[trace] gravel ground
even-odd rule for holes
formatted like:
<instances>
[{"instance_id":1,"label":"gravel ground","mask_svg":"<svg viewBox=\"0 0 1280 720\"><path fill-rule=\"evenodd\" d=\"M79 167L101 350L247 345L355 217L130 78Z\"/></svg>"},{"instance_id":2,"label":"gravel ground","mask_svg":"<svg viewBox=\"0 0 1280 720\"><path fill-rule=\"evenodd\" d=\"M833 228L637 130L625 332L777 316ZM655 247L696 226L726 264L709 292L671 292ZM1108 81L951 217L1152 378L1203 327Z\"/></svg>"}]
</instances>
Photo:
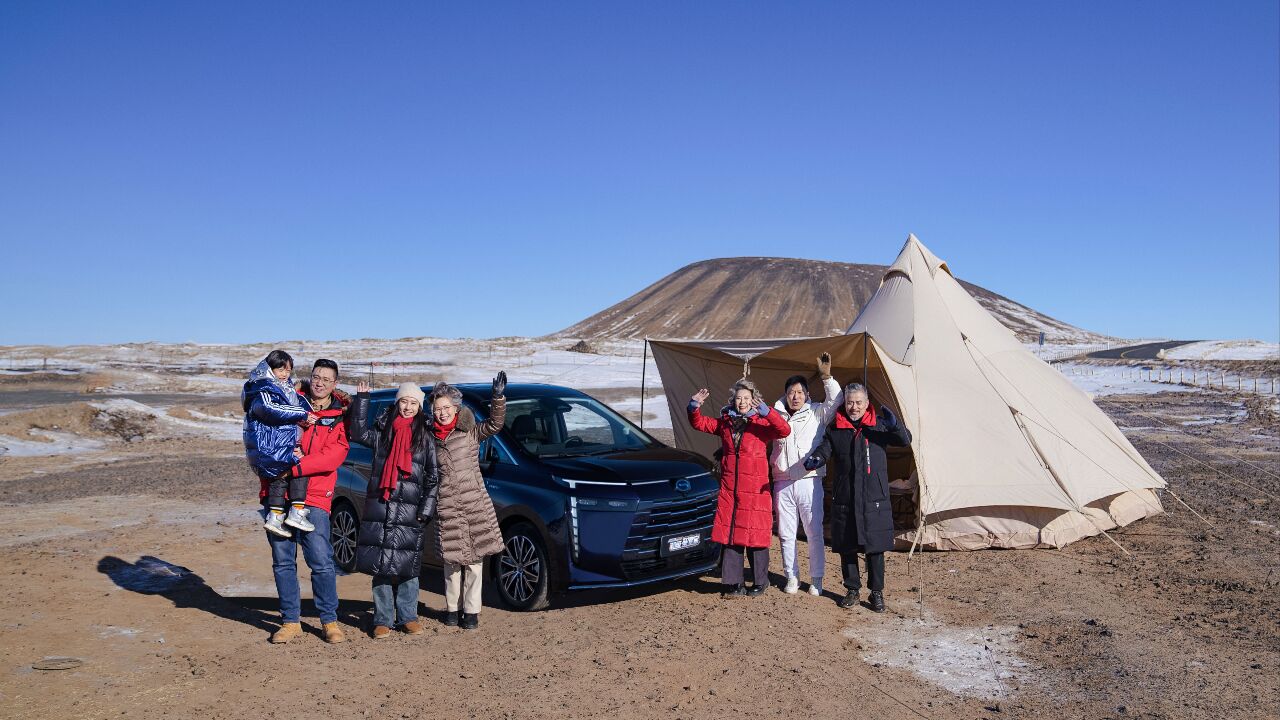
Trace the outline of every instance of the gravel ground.
<instances>
[{"instance_id":1,"label":"gravel ground","mask_svg":"<svg viewBox=\"0 0 1280 720\"><path fill-rule=\"evenodd\" d=\"M363 633L370 610L368 578L347 575L338 580L349 643L328 647L314 635L314 609L303 605L312 634L284 647L264 642L277 621L269 553L252 516L257 487L231 441L154 440L110 446L113 461L22 465L0 460L0 511L8 559L0 575L0 717L259 717L269 713L326 717L559 718L616 717L703 718L742 712L761 717L996 718L1280 718L1280 517L1280 439L1272 403L1251 396L1198 392L1101 398L1100 402L1196 515L1165 493L1165 514L1111 533L1124 552L1100 536L1054 551L893 554L888 558L888 614L836 607L837 559L828 552L828 594L821 598L770 591L758 599L721 600L714 578L561 598L545 613L515 614L488 603L479 632L463 632L434 623L443 604L438 570L423 575L426 635L375 641ZM74 656L80 666L52 672L32 669L46 656Z\"/></svg>"}]
</instances>

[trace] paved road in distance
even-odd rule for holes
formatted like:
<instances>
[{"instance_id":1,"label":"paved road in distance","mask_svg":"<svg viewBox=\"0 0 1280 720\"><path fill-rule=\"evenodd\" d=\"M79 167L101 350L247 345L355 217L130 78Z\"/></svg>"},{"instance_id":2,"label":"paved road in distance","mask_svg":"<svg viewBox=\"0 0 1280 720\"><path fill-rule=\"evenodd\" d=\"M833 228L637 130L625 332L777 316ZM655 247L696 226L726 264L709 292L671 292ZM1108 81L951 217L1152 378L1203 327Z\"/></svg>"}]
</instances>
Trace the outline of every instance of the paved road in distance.
<instances>
[{"instance_id":1,"label":"paved road in distance","mask_svg":"<svg viewBox=\"0 0 1280 720\"><path fill-rule=\"evenodd\" d=\"M1103 350L1090 353L1086 357L1101 359L1122 359L1151 360L1158 359L1157 355L1160 351L1174 348L1200 341L1193 340L1191 341L1169 341L1143 344L1132 346Z\"/></svg>"}]
</instances>

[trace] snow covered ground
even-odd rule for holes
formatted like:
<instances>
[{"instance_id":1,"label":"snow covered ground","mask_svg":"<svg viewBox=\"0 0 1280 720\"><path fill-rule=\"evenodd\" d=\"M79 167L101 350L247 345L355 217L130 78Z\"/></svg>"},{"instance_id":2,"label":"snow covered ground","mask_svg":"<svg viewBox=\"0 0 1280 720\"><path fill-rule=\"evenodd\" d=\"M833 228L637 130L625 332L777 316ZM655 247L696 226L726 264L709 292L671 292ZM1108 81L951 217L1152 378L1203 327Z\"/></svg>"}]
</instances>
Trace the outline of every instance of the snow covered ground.
<instances>
[{"instance_id":1,"label":"snow covered ground","mask_svg":"<svg viewBox=\"0 0 1280 720\"><path fill-rule=\"evenodd\" d=\"M1165 352L1165 358L1172 360L1280 360L1280 344L1263 342L1256 340L1223 340L1197 342L1175 348Z\"/></svg>"},{"instance_id":2,"label":"snow covered ground","mask_svg":"<svg viewBox=\"0 0 1280 720\"><path fill-rule=\"evenodd\" d=\"M243 375L272 347L284 347L296 356L300 378L316 357L334 358L343 367L342 388L351 391L358 380L370 379L376 387L389 387L408 378L428 385L436 380L488 383L498 370L506 370L512 382L559 384L605 395L610 406L638 421L642 377L650 393L661 389L661 379L651 354L644 363L644 341L593 342L591 352L569 351L570 341L525 338L469 339L406 338L393 340L294 341L250 346L205 344L0 348L0 373L14 373L13 368L40 368L47 362L51 371L64 368L111 378L92 390L94 407L105 416L126 419L166 436L199 436L231 440L239 437L239 418L214 417L187 409L171 411L111 396L141 392L193 394L229 400L238 397ZM1187 390L1172 373L1160 378L1139 367L1072 362L1053 365L1078 387L1093 396ZM1274 357L1280 346L1252 341L1213 341L1197 343L1172 351L1182 357L1209 359ZM88 443L67 438L32 438L2 438L0 454L86 452ZM1105 347L1092 342L1025 347L1046 361L1075 356ZM670 428L673 420L664 397L650 397L644 402L645 427Z\"/></svg>"}]
</instances>

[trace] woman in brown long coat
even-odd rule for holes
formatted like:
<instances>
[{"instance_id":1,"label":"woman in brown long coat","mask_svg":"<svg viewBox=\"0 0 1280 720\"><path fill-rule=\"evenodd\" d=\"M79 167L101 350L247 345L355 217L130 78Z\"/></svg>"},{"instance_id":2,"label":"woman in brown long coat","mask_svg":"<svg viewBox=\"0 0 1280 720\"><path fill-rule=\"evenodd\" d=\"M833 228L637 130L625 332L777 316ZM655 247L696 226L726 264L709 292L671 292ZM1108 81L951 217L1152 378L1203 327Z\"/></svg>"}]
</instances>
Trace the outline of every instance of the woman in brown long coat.
<instances>
[{"instance_id":1,"label":"woman in brown long coat","mask_svg":"<svg viewBox=\"0 0 1280 720\"><path fill-rule=\"evenodd\" d=\"M461 391L442 382L435 386L430 397L439 470L437 514L437 543L445 574L446 625L475 630L481 608L482 572L484 557L502 552L503 543L494 508L485 486L478 459L478 443L500 431L505 419L505 373L500 371L493 382L491 406L488 419L479 425L471 410L462 406ZM463 615L459 620L459 604Z\"/></svg>"}]
</instances>

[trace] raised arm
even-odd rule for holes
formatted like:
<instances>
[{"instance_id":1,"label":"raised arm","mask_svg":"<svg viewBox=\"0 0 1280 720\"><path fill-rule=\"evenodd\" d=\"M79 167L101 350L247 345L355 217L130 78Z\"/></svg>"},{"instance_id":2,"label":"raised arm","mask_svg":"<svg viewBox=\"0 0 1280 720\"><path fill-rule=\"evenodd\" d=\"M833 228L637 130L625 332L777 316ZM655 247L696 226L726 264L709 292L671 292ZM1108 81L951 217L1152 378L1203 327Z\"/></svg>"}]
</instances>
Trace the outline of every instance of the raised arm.
<instances>
[{"instance_id":1,"label":"raised arm","mask_svg":"<svg viewBox=\"0 0 1280 720\"><path fill-rule=\"evenodd\" d=\"M761 402L757 408L757 414L754 420L757 424L763 424L766 428L765 434L766 440L775 440L787 437L791 432L790 424L783 420L780 412L774 412L767 403Z\"/></svg>"},{"instance_id":2,"label":"raised arm","mask_svg":"<svg viewBox=\"0 0 1280 720\"><path fill-rule=\"evenodd\" d=\"M911 434L887 406L881 405L880 413L877 418L878 430L889 435L889 446L905 447L911 445Z\"/></svg>"},{"instance_id":3,"label":"raised arm","mask_svg":"<svg viewBox=\"0 0 1280 720\"><path fill-rule=\"evenodd\" d=\"M709 391L704 388L693 395L687 408L688 418L691 425L695 430L710 434L717 434L720 429L720 418L709 418L700 413L700 405L709 397Z\"/></svg>"},{"instance_id":4,"label":"raised arm","mask_svg":"<svg viewBox=\"0 0 1280 720\"><path fill-rule=\"evenodd\" d=\"M499 371L492 383L491 401L490 412L485 422L478 425L475 431L475 438L479 441L497 434L503 427L505 420L505 388L507 384L507 377L505 371Z\"/></svg>"},{"instance_id":5,"label":"raised arm","mask_svg":"<svg viewBox=\"0 0 1280 720\"><path fill-rule=\"evenodd\" d=\"M347 437L351 441L373 448L377 445L378 432L370 425L369 418L370 398L368 392L368 387L365 383L361 382L351 404L345 423Z\"/></svg>"}]
</instances>

